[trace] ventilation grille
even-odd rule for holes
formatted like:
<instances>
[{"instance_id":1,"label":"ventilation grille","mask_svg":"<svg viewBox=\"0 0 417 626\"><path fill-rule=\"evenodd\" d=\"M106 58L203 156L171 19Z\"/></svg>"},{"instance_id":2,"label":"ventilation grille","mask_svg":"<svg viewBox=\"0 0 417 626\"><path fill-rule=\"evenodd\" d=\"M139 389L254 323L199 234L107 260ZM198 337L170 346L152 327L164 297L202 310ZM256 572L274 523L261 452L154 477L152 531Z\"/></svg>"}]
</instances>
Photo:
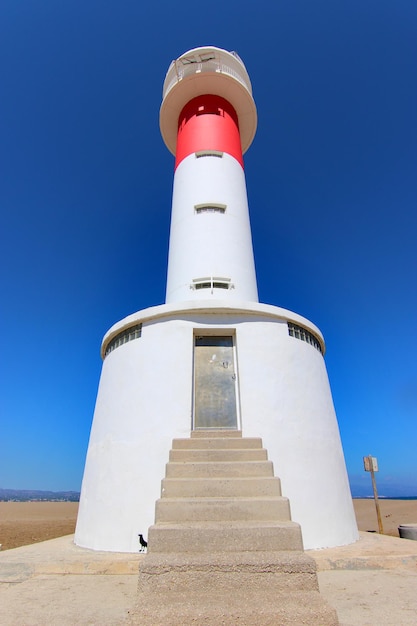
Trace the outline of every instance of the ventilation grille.
<instances>
[{"instance_id":1,"label":"ventilation grille","mask_svg":"<svg viewBox=\"0 0 417 626\"><path fill-rule=\"evenodd\" d=\"M142 324L138 324L121 332L112 339L107 346L105 353L105 357L111 352L115 349L124 344L137 338L141 337L142 328Z\"/></svg>"},{"instance_id":2,"label":"ventilation grille","mask_svg":"<svg viewBox=\"0 0 417 626\"><path fill-rule=\"evenodd\" d=\"M301 340L313 346L323 355L323 350L321 344L317 338L310 332L304 328L298 325L288 322L288 331L290 336Z\"/></svg>"},{"instance_id":3,"label":"ventilation grille","mask_svg":"<svg viewBox=\"0 0 417 626\"><path fill-rule=\"evenodd\" d=\"M222 158L223 156L223 152L215 150L204 150L200 151L197 151L195 154L196 158L207 157L215 157Z\"/></svg>"},{"instance_id":4,"label":"ventilation grille","mask_svg":"<svg viewBox=\"0 0 417 626\"><path fill-rule=\"evenodd\" d=\"M226 205L217 203L207 203L203 204L195 205L194 209L195 209L196 214L207 213L207 212L216 213L220 213L224 214L226 210Z\"/></svg>"},{"instance_id":5,"label":"ventilation grille","mask_svg":"<svg viewBox=\"0 0 417 626\"><path fill-rule=\"evenodd\" d=\"M205 289L210 289L212 294L214 289L224 289L228 290L233 288L234 286L229 278L217 277L206 277L198 279L193 279L193 283L190 287L194 290Z\"/></svg>"}]
</instances>

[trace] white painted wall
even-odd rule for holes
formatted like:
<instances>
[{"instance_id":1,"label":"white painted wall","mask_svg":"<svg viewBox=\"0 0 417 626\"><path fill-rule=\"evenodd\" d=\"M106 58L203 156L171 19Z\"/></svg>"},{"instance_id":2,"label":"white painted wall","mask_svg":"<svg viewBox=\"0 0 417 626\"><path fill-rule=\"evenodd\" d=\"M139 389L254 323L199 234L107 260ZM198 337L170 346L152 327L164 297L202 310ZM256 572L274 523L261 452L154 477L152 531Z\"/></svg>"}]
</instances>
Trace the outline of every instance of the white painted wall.
<instances>
[{"instance_id":1,"label":"white painted wall","mask_svg":"<svg viewBox=\"0 0 417 626\"><path fill-rule=\"evenodd\" d=\"M188 324L168 321L154 325L151 320L144 329L142 337L117 348L104 359L87 457L75 540L78 545L100 550L135 552L138 548L138 532L147 535L147 530L154 520L154 504L160 493L159 484L165 473L164 469L173 436L187 436L190 429L190 383L192 376L192 366L189 356L191 349Z\"/></svg>"},{"instance_id":2,"label":"white painted wall","mask_svg":"<svg viewBox=\"0 0 417 626\"><path fill-rule=\"evenodd\" d=\"M205 157L197 158L194 153L185 158L177 168L174 178L166 299L167 303L208 298L258 302L258 296L244 171L236 159L225 153L222 158L214 157ZM211 276L230 278L234 288L230 290L215 289L213 294L206 290L192 290L190 286L194 279ZM196 214L194 206L207 203L219 203L227 206L225 214L213 213Z\"/></svg>"},{"instance_id":3,"label":"white painted wall","mask_svg":"<svg viewBox=\"0 0 417 626\"><path fill-rule=\"evenodd\" d=\"M115 325L106 335L103 346L126 325L143 322L142 337L117 348L105 358L102 372L85 468L75 540L77 545L98 550L132 552L138 551L138 532L147 536L147 529L154 521L154 510L173 437L188 437L191 427L193 334L195 329L229 329L236 332L237 362L243 436L261 436L282 482L283 494L290 498L293 519L301 524L306 548L330 547L354 542L358 536L339 434L323 357L314 347L288 335L286 319L301 324L321 337L317 328L300 316L273 306L248 303L235 303L232 308L227 300L164 305L140 311Z\"/></svg>"},{"instance_id":4,"label":"white painted wall","mask_svg":"<svg viewBox=\"0 0 417 626\"><path fill-rule=\"evenodd\" d=\"M242 419L246 436L262 436L270 458L274 463L275 472L281 479L283 494L290 498L292 518L302 525L304 544L306 548L321 548L351 543L358 538L357 530L338 426L323 356L312 346L298 339L289 336L286 322L277 320L257 324L247 323L239 327L239 355L245 355L240 361L240 383L242 407Z\"/></svg>"}]
</instances>

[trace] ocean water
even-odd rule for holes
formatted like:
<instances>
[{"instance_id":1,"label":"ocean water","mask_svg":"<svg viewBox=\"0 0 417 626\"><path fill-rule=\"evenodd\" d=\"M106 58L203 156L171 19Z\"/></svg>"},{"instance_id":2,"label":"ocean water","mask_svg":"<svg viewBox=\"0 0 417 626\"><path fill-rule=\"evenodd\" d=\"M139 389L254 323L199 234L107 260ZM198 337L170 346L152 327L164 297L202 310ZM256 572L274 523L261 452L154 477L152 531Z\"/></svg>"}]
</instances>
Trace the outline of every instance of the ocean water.
<instances>
[{"instance_id":1,"label":"ocean water","mask_svg":"<svg viewBox=\"0 0 417 626\"><path fill-rule=\"evenodd\" d=\"M413 500L417 500L417 496L392 496L378 495L379 500L380 499L399 500L406 500L404 501ZM360 496L352 496L353 499L374 499L374 495L362 495Z\"/></svg>"},{"instance_id":2,"label":"ocean water","mask_svg":"<svg viewBox=\"0 0 417 626\"><path fill-rule=\"evenodd\" d=\"M381 499L401 500L417 500L417 496L403 496L399 497L391 496L378 495L378 498ZM369 496L372 497L374 496Z\"/></svg>"}]
</instances>

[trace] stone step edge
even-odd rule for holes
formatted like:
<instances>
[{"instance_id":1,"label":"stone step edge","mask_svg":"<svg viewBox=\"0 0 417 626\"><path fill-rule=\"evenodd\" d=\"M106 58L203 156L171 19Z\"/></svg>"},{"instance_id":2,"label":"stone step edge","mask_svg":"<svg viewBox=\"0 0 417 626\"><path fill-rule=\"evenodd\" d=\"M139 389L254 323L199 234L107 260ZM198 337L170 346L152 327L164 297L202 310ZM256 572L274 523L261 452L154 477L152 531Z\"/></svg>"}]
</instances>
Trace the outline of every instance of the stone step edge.
<instances>
[{"instance_id":1,"label":"stone step edge","mask_svg":"<svg viewBox=\"0 0 417 626\"><path fill-rule=\"evenodd\" d=\"M198 478L209 477L223 478L244 477L274 477L274 471L272 461L263 461L220 461L216 462L212 461L192 462L193 461L177 462L175 461L167 463L165 469L165 478L190 478L194 477Z\"/></svg>"},{"instance_id":2,"label":"stone step edge","mask_svg":"<svg viewBox=\"0 0 417 626\"><path fill-rule=\"evenodd\" d=\"M242 431L234 430L227 430L215 429L211 430L207 429L197 430L191 431L190 436L191 439L198 438L204 439L207 438L242 438Z\"/></svg>"},{"instance_id":3,"label":"stone step edge","mask_svg":"<svg viewBox=\"0 0 417 626\"><path fill-rule=\"evenodd\" d=\"M206 466L211 467L214 465L220 465L228 467L234 467L239 464L244 465L266 465L272 468L273 464L271 460L265 459L259 460L250 460L244 461L240 460L234 461L235 460L227 461L168 461L166 465L182 467L186 465L188 466L195 465L199 467Z\"/></svg>"},{"instance_id":4,"label":"stone step edge","mask_svg":"<svg viewBox=\"0 0 417 626\"><path fill-rule=\"evenodd\" d=\"M201 483L204 481L209 481L210 483L219 482L227 482L236 483L236 481L243 481L250 484L258 481L273 482L280 482L279 477L273 475L271 476L238 476L234 477L228 476L223 477L219 476L209 477L211 476L200 476L196 477L190 476L183 477L179 476L170 477L166 477L162 479L167 484L177 482L180 484L185 484L186 482Z\"/></svg>"},{"instance_id":5,"label":"stone step edge","mask_svg":"<svg viewBox=\"0 0 417 626\"><path fill-rule=\"evenodd\" d=\"M235 626L239 624L246 625L286 625L301 626L301 624L321 626L339 626L336 610L330 606L316 590L288 592L288 588L278 593L274 593L274 599L259 597L259 593L245 594L243 603L238 594L228 598L224 593L221 598L209 596L205 598L202 592L199 599L193 594L194 601L182 602L177 599L173 590L169 595L165 592L160 595L148 591L139 596L139 602L131 613L131 623L143 626L155 626L155 624L169 626L194 626L198 624L203 624L207 626Z\"/></svg>"},{"instance_id":6,"label":"stone step edge","mask_svg":"<svg viewBox=\"0 0 417 626\"><path fill-rule=\"evenodd\" d=\"M261 496L164 496L158 499L156 502L160 502L190 503L215 504L217 502L224 504L230 503L235 504L253 502L289 502L288 498L284 496L267 495Z\"/></svg>"},{"instance_id":7,"label":"stone step edge","mask_svg":"<svg viewBox=\"0 0 417 626\"><path fill-rule=\"evenodd\" d=\"M152 573L169 571L184 572L200 571L206 568L215 566L220 571L237 571L242 570L255 573L277 572L290 574L295 573L302 573L315 574L317 569L314 559L302 551L288 551L229 552L193 553L151 553L146 555L146 559L141 560L139 565L140 571Z\"/></svg>"},{"instance_id":8,"label":"stone step edge","mask_svg":"<svg viewBox=\"0 0 417 626\"><path fill-rule=\"evenodd\" d=\"M258 530L276 528L300 528L299 524L291 520L275 520L237 520L232 522L228 521L217 521L163 522L158 522L149 527L149 531L154 530L160 530L167 529L172 530L187 531L196 530L219 531L223 529L232 530L232 529L239 530Z\"/></svg>"},{"instance_id":9,"label":"stone step edge","mask_svg":"<svg viewBox=\"0 0 417 626\"><path fill-rule=\"evenodd\" d=\"M263 448L171 448L168 462L200 462L192 459L202 458L209 456L213 457L213 460L207 457L204 462L210 463L221 462L225 462L230 458L244 456L235 462L246 462L246 460L261 461L268 461L267 449ZM186 457L190 455L191 459L181 460L170 460L174 457ZM224 457L220 461L214 457ZM248 459L247 457L253 457ZM234 462L233 460L229 462Z\"/></svg>"},{"instance_id":10,"label":"stone step edge","mask_svg":"<svg viewBox=\"0 0 417 626\"><path fill-rule=\"evenodd\" d=\"M172 450L183 449L191 450L200 449L208 450L217 449L225 449L228 445L232 449L262 449L262 439L257 437L243 438L239 438L227 437L223 438L219 437L215 437L197 438L176 438L172 440Z\"/></svg>"}]
</instances>

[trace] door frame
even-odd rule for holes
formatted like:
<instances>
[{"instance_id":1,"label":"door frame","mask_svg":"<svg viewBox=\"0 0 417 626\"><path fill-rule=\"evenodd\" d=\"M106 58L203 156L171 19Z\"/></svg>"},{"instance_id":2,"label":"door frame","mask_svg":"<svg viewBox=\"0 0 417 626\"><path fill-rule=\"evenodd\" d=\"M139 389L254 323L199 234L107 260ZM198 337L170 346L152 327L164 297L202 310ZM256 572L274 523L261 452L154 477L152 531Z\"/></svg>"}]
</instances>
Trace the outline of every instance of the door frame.
<instances>
[{"instance_id":1,"label":"door frame","mask_svg":"<svg viewBox=\"0 0 417 626\"><path fill-rule=\"evenodd\" d=\"M241 426L240 395L239 388L239 375L236 340L236 328L194 328L192 342L192 396L191 419L191 430L201 431L220 430L234 430L241 431ZM199 337L210 337L208 336L231 337L232 341L232 346L235 375L235 388L236 410L236 428L231 429L229 428L195 428L195 360L196 338Z\"/></svg>"}]
</instances>

